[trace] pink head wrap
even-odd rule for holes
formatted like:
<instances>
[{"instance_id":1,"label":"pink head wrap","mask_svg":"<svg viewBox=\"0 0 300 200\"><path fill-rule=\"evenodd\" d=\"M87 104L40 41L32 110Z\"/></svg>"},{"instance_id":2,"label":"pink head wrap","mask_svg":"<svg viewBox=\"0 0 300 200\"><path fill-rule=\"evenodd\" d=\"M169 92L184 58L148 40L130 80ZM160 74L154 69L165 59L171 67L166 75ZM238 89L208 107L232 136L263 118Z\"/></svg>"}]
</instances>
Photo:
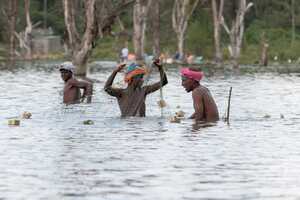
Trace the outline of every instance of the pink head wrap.
<instances>
[{"instance_id":1,"label":"pink head wrap","mask_svg":"<svg viewBox=\"0 0 300 200\"><path fill-rule=\"evenodd\" d=\"M203 72L190 70L189 68L182 68L180 71L182 76L183 76L187 78L192 79L196 81L199 81L203 78L204 74Z\"/></svg>"}]
</instances>

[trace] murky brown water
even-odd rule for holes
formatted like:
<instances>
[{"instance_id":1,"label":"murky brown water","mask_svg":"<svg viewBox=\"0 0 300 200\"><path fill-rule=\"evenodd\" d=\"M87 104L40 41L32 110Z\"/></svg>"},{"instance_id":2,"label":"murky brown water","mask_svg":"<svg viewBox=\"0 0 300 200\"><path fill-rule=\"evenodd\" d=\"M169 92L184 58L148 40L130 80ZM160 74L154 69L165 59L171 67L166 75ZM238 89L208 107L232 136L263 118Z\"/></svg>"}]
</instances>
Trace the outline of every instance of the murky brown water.
<instances>
[{"instance_id":1,"label":"murky brown water","mask_svg":"<svg viewBox=\"0 0 300 200\"><path fill-rule=\"evenodd\" d=\"M111 71L110 69L96 70L89 75L101 81L95 84L94 103L66 107L61 104L62 98L61 93L63 85L58 72L53 70L53 63L47 65L34 67L30 64L18 69L0 71L0 81L2 92L0 96L0 181L0 199L105 199L122 200L126 199L147 200L159 199L163 200L200 199L300 199L300 105L300 77L296 74L283 75L277 74L264 74L233 76L216 76L204 79L203 84L208 86L216 99L221 115L225 112L229 86L233 86L231 125L220 122L215 126L205 128L197 127L190 119L178 124L169 123L168 117L177 110L178 104L188 115L192 113L191 96L182 89L176 69L168 70L169 85L163 90L168 107L164 111L164 117L160 118L160 111L157 103L160 93L155 93L147 99L147 118L139 118L119 119L120 113L115 99L108 96L102 89L105 80ZM9 127L6 119L20 114L24 111L30 111L33 115L31 120L23 120L20 127ZM94 120L94 125L83 125L83 121L89 119ZM265 114L271 117L264 118Z\"/></svg>"}]
</instances>

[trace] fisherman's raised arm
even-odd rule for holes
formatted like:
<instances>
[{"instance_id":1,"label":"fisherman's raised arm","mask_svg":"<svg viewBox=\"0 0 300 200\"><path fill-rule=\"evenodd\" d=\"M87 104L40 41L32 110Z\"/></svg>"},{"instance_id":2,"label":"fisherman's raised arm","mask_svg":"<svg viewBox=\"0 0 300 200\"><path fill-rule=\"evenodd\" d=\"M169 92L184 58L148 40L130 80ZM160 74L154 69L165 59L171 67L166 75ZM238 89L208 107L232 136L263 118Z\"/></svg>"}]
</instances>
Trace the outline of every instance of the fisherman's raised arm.
<instances>
[{"instance_id":1,"label":"fisherman's raised arm","mask_svg":"<svg viewBox=\"0 0 300 200\"><path fill-rule=\"evenodd\" d=\"M158 67L160 75L160 81L151 85L147 86L145 86L146 94L148 94L154 92L158 90L162 87L168 83L167 77L165 72L164 71L162 66L159 62L159 60L155 60L153 63L154 65Z\"/></svg>"},{"instance_id":2,"label":"fisherman's raised arm","mask_svg":"<svg viewBox=\"0 0 300 200\"><path fill-rule=\"evenodd\" d=\"M119 97L122 95L122 89L118 88L113 88L112 85L115 78L118 72L119 72L124 68L126 64L119 64L117 67L110 76L107 80L105 84L104 89L108 94L112 96Z\"/></svg>"}]
</instances>

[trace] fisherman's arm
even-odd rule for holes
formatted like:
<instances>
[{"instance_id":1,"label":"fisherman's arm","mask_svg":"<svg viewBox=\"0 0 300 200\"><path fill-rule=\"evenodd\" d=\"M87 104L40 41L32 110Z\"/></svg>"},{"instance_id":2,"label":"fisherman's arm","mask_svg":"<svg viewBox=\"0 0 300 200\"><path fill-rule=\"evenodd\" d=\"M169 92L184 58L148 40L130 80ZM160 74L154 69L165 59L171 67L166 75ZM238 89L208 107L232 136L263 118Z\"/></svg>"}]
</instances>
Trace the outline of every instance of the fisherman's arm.
<instances>
[{"instance_id":1,"label":"fisherman's arm","mask_svg":"<svg viewBox=\"0 0 300 200\"><path fill-rule=\"evenodd\" d=\"M83 93L82 98L83 101L86 97L87 100L87 103L91 103L93 91L93 84L90 82L86 82L86 86Z\"/></svg>"},{"instance_id":2,"label":"fisherman's arm","mask_svg":"<svg viewBox=\"0 0 300 200\"><path fill-rule=\"evenodd\" d=\"M158 63L154 62L154 64L158 67L160 75L160 81L151 85L147 86L145 86L146 91L146 95L147 94L154 92L158 90L162 87L166 85L168 82L166 74L163 69L162 65L161 65Z\"/></svg>"},{"instance_id":3,"label":"fisherman's arm","mask_svg":"<svg viewBox=\"0 0 300 200\"><path fill-rule=\"evenodd\" d=\"M87 99L87 103L91 103L91 101L93 90L93 84L91 82L85 81L80 81L73 79L75 80L72 80L69 84L75 87L76 87L80 88L84 90L82 97L81 98L83 103L83 101L86 97Z\"/></svg>"},{"instance_id":4,"label":"fisherman's arm","mask_svg":"<svg viewBox=\"0 0 300 200\"><path fill-rule=\"evenodd\" d=\"M105 84L104 89L109 95L117 97L120 97L122 93L122 89L117 88L113 88L112 85L115 78L118 72L119 72L124 68L125 64L120 64L122 65L118 65L118 66L113 72L108 79Z\"/></svg>"}]
</instances>

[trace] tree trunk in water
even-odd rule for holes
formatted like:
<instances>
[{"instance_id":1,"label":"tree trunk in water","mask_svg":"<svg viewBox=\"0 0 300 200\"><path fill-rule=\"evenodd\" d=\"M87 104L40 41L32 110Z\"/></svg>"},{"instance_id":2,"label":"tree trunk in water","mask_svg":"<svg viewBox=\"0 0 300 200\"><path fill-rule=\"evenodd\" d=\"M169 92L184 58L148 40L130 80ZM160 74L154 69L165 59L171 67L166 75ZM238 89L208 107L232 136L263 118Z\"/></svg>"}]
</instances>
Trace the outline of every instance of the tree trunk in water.
<instances>
[{"instance_id":1,"label":"tree trunk in water","mask_svg":"<svg viewBox=\"0 0 300 200\"><path fill-rule=\"evenodd\" d=\"M215 55L215 61L218 65L222 63L223 59L223 56L221 46L221 24L222 16L223 14L224 0L220 0L219 3L220 4L217 4L217 0L212 0L212 9L213 15L214 33L214 37Z\"/></svg>"},{"instance_id":2,"label":"tree trunk in water","mask_svg":"<svg viewBox=\"0 0 300 200\"><path fill-rule=\"evenodd\" d=\"M63 0L64 9L65 23L67 29L68 35L68 40L72 55L72 61L76 68L76 75L86 77L88 58L92 49L92 43L96 36L96 31L97 27L95 23L95 0L85 0L85 28L84 33L81 40L77 31L75 19L75 6L73 0Z\"/></svg>"},{"instance_id":3,"label":"tree trunk in water","mask_svg":"<svg viewBox=\"0 0 300 200\"><path fill-rule=\"evenodd\" d=\"M261 52L260 65L263 66L268 66L268 48L269 46L265 38L265 33L263 33L261 39Z\"/></svg>"},{"instance_id":4,"label":"tree trunk in water","mask_svg":"<svg viewBox=\"0 0 300 200\"><path fill-rule=\"evenodd\" d=\"M15 35L16 27L17 9L17 0L11 0L9 1L8 2L8 15L9 33L9 58L10 60L14 60L15 58L16 44Z\"/></svg>"},{"instance_id":5,"label":"tree trunk in water","mask_svg":"<svg viewBox=\"0 0 300 200\"><path fill-rule=\"evenodd\" d=\"M175 0L173 9L172 14L172 26L177 36L177 49L180 55L180 58L183 62L184 58L184 46L185 34L187 29L188 21L190 17L195 9L199 1L200 0Z\"/></svg>"},{"instance_id":6,"label":"tree trunk in water","mask_svg":"<svg viewBox=\"0 0 300 200\"><path fill-rule=\"evenodd\" d=\"M218 64L222 63L223 59L223 56L220 43L220 28L218 27L217 26L214 30L214 37L215 53L215 62Z\"/></svg>"},{"instance_id":7,"label":"tree trunk in water","mask_svg":"<svg viewBox=\"0 0 300 200\"><path fill-rule=\"evenodd\" d=\"M159 58L160 54L160 2L159 0L155 0L153 3L152 10L151 15L152 13L152 20L153 38L153 54L155 58Z\"/></svg>"},{"instance_id":8,"label":"tree trunk in water","mask_svg":"<svg viewBox=\"0 0 300 200\"><path fill-rule=\"evenodd\" d=\"M260 65L263 66L268 66L268 46L270 46L266 43L263 43L261 55Z\"/></svg>"},{"instance_id":9,"label":"tree trunk in water","mask_svg":"<svg viewBox=\"0 0 300 200\"><path fill-rule=\"evenodd\" d=\"M231 60L234 68L239 68L239 64L240 50L238 42L238 36L236 36L236 32L234 30L230 36L230 38Z\"/></svg>"},{"instance_id":10,"label":"tree trunk in water","mask_svg":"<svg viewBox=\"0 0 300 200\"><path fill-rule=\"evenodd\" d=\"M239 66L239 60L241 52L243 36L244 32L244 18L246 13L253 5L253 3L246 4L246 0L240 0L239 7L237 11L236 10L236 15L234 20L232 20L232 25L231 29L229 29L225 22L223 16L221 21L224 28L227 34L229 35L230 39L229 51L231 56L232 63L234 68L238 68Z\"/></svg>"},{"instance_id":11,"label":"tree trunk in water","mask_svg":"<svg viewBox=\"0 0 300 200\"><path fill-rule=\"evenodd\" d=\"M82 77L86 77L87 69L88 59L89 55L88 54L87 49L86 49L82 51L75 51L73 54L72 62L76 67L76 75Z\"/></svg>"},{"instance_id":12,"label":"tree trunk in water","mask_svg":"<svg viewBox=\"0 0 300 200\"><path fill-rule=\"evenodd\" d=\"M136 60L139 61L144 59L144 49L145 43L144 45L145 39L146 22L146 18L151 2L153 1L149 0L136 0L136 2L134 6L133 15L134 30L133 37L134 50L135 52Z\"/></svg>"},{"instance_id":13,"label":"tree trunk in water","mask_svg":"<svg viewBox=\"0 0 300 200\"><path fill-rule=\"evenodd\" d=\"M33 46L32 41L32 24L30 16L30 0L25 0L24 3L25 7L24 9L26 21L26 25L25 30L19 33L15 32L15 36L18 38L19 42L19 45L21 52L20 56L21 55L23 59L30 60L32 59L32 50Z\"/></svg>"},{"instance_id":14,"label":"tree trunk in water","mask_svg":"<svg viewBox=\"0 0 300 200\"><path fill-rule=\"evenodd\" d=\"M184 45L184 33L183 33L179 35L177 40L178 44L177 43L178 48L178 52L180 56L180 58L183 62L185 60Z\"/></svg>"},{"instance_id":15,"label":"tree trunk in water","mask_svg":"<svg viewBox=\"0 0 300 200\"><path fill-rule=\"evenodd\" d=\"M234 68L238 68L239 66L238 58L239 58L237 43L237 35L235 33L236 29L235 31L235 28L230 37L231 45L230 43L231 49L231 58L233 65Z\"/></svg>"},{"instance_id":16,"label":"tree trunk in water","mask_svg":"<svg viewBox=\"0 0 300 200\"><path fill-rule=\"evenodd\" d=\"M84 29L80 31L77 30L75 17L76 13L76 10L81 9L81 5L75 5L80 3L78 0L62 0L64 9L64 17L66 29L67 37L67 45L71 54L72 61L76 68L76 75L80 76L85 77L87 72L87 66L88 60L92 50L96 37L108 30L111 30L111 26L114 22L115 18L120 14L122 10L133 3L134 3L134 0L123 0L119 3L111 8L110 4L116 1L105 0L101 1L93 0L84 0L84 6L85 20ZM105 7L107 8L105 10L101 9ZM81 35L78 33L80 32L84 33ZM96 10L95 8L103 10Z\"/></svg>"},{"instance_id":17,"label":"tree trunk in water","mask_svg":"<svg viewBox=\"0 0 300 200\"><path fill-rule=\"evenodd\" d=\"M76 73L77 75L86 77L88 59L91 53L92 49L92 43L96 37L96 33L97 27L95 23L95 0L86 0L85 3L85 10L86 28L80 45L80 49L77 48L77 50L73 56L75 56L74 63L76 67L77 65Z\"/></svg>"},{"instance_id":18,"label":"tree trunk in water","mask_svg":"<svg viewBox=\"0 0 300 200\"><path fill-rule=\"evenodd\" d=\"M32 58L32 34L31 36L32 30L32 25L30 17L30 0L25 0L25 8L26 22L26 26L24 36L24 40L26 51L25 55L25 59L27 59L31 60Z\"/></svg>"},{"instance_id":19,"label":"tree trunk in water","mask_svg":"<svg viewBox=\"0 0 300 200\"><path fill-rule=\"evenodd\" d=\"M144 26L143 25L142 18L140 12L141 6L139 2L137 2L134 7L133 16L134 29L133 38L133 42L136 59L137 60L142 60L143 58L144 51L143 50L143 43L142 39L143 29Z\"/></svg>"}]
</instances>

